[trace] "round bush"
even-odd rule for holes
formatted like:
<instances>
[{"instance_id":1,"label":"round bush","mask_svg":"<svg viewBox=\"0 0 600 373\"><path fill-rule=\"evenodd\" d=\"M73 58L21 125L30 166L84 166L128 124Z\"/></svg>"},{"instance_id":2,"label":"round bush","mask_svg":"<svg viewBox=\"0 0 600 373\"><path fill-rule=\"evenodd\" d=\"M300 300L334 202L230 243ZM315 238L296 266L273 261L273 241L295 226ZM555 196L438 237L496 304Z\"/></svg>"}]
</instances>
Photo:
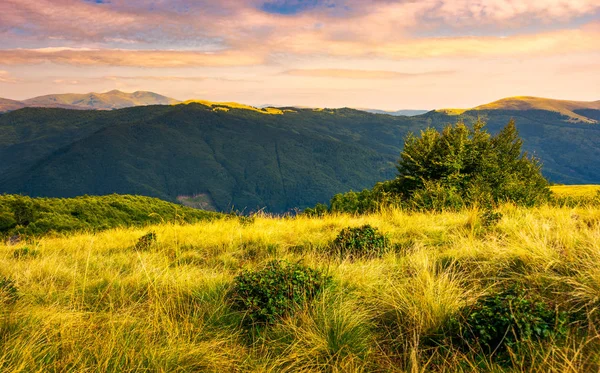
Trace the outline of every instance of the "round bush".
<instances>
[{"instance_id":1,"label":"round bush","mask_svg":"<svg viewBox=\"0 0 600 373\"><path fill-rule=\"evenodd\" d=\"M149 250L157 241L157 236L155 232L150 232L139 238L135 246L135 250L142 251Z\"/></svg>"},{"instance_id":2,"label":"round bush","mask_svg":"<svg viewBox=\"0 0 600 373\"><path fill-rule=\"evenodd\" d=\"M468 349L478 345L488 354L496 353L501 357L509 348L516 351L523 342L537 342L549 337L563 334L566 329L567 317L565 312L558 312L556 308L539 295L526 289L521 285L512 285L501 292L481 298L472 306L462 310L458 319L451 320L451 330L445 333L459 338L458 343Z\"/></svg>"},{"instance_id":3,"label":"round bush","mask_svg":"<svg viewBox=\"0 0 600 373\"><path fill-rule=\"evenodd\" d=\"M377 229L369 225L363 225L365 226L352 228L352 227L345 228L341 231L333 242L332 247L336 254L343 258L349 257L352 258L365 257L369 258L380 257L389 250L389 241L385 235L379 233Z\"/></svg>"},{"instance_id":4,"label":"round bush","mask_svg":"<svg viewBox=\"0 0 600 373\"><path fill-rule=\"evenodd\" d=\"M263 269L255 271L245 270L236 277L228 296L234 308L239 311L245 313L244 321L246 325L270 323L283 316L292 314L297 308L307 303L323 290L330 278L318 271L297 263L290 264L284 261L270 261Z\"/></svg>"}]
</instances>

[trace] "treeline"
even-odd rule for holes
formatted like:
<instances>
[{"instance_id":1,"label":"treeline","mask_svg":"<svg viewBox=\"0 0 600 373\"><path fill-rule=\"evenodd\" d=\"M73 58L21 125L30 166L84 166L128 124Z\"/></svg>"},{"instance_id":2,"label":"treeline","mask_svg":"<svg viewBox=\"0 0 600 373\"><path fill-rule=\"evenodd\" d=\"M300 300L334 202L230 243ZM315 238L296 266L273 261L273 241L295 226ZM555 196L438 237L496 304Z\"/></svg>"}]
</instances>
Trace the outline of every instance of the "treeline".
<instances>
[{"instance_id":1,"label":"treeline","mask_svg":"<svg viewBox=\"0 0 600 373\"><path fill-rule=\"evenodd\" d=\"M221 214L194 209L163 201L159 199L148 197L127 195L85 196L73 198L34 198L18 195L0 195L0 236L25 235L38 235L53 232L64 232L88 230L95 231L124 226L140 226L164 222L180 222L191 223L203 220L218 218Z\"/></svg>"},{"instance_id":2,"label":"treeline","mask_svg":"<svg viewBox=\"0 0 600 373\"><path fill-rule=\"evenodd\" d=\"M523 206L532 206L550 202L558 204L574 204L582 202L582 199L566 198L553 198L549 183L542 175L540 161L522 150L522 141L512 119L498 134L492 136L485 128L485 123L479 119L471 128L461 122L446 126L441 132L431 128L421 132L419 137L409 133L397 164L397 175L395 179L376 184L372 189L335 195L328 205L318 204L313 208L306 209L305 213L312 215L319 215L330 212L366 213L376 211L382 207L391 205L413 210L457 210L476 205L485 209L490 209L500 203L511 202Z\"/></svg>"}]
</instances>

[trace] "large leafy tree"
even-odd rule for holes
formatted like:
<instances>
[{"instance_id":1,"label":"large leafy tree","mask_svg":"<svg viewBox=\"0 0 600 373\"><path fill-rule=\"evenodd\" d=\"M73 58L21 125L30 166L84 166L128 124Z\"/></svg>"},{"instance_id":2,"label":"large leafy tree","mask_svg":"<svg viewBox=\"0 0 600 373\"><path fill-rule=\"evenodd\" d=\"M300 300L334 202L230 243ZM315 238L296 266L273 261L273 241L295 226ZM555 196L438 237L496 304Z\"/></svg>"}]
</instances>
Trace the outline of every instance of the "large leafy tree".
<instances>
[{"instance_id":1,"label":"large leafy tree","mask_svg":"<svg viewBox=\"0 0 600 373\"><path fill-rule=\"evenodd\" d=\"M393 182L393 189L405 199L419 207L433 208L459 207L476 203L487 204L509 201L525 205L532 205L545 200L550 196L547 180L541 175L541 163L535 158L522 151L522 141L519 137L514 121L510 121L504 129L494 136L490 135L485 129L485 123L479 119L471 128L460 122L454 125L448 125L441 133L432 128L422 132L420 137L411 134L407 138L397 166L398 176Z\"/></svg>"}]
</instances>

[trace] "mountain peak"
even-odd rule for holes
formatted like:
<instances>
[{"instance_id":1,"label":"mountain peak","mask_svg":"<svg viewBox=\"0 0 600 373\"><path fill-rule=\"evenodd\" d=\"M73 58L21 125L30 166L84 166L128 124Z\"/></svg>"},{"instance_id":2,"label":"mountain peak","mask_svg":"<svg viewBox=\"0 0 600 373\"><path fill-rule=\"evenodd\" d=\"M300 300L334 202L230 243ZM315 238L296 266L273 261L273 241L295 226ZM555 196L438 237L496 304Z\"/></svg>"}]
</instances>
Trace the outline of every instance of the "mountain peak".
<instances>
[{"instance_id":1,"label":"mountain peak","mask_svg":"<svg viewBox=\"0 0 600 373\"><path fill-rule=\"evenodd\" d=\"M498 110L524 111L527 110L542 110L556 112L568 117L570 122L591 123L598 123L598 121L587 117L576 112L578 110L589 109L600 110L600 101L576 101L552 99L530 96L514 96L501 99L487 104L481 105L471 109L441 109L436 111L451 115L460 115L467 111Z\"/></svg>"},{"instance_id":2,"label":"mountain peak","mask_svg":"<svg viewBox=\"0 0 600 373\"><path fill-rule=\"evenodd\" d=\"M137 91L133 93L127 93L116 89L103 93L97 93L93 92L85 94L60 94L41 96L23 101L26 106L43 107L54 107L71 109L98 110L107 110L124 108L136 106L159 105L170 105L180 102L174 99L151 92Z\"/></svg>"}]
</instances>

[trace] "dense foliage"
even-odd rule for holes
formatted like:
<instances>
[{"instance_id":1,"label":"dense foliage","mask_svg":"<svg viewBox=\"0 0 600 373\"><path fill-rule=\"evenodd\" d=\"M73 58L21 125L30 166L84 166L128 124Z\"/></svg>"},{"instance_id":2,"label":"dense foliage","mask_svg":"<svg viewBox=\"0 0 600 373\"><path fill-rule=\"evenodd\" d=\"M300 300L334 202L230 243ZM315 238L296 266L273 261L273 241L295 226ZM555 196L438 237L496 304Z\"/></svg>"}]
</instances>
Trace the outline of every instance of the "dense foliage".
<instances>
[{"instance_id":1,"label":"dense foliage","mask_svg":"<svg viewBox=\"0 0 600 373\"><path fill-rule=\"evenodd\" d=\"M259 270L245 270L235 278L229 297L235 309L244 313L245 325L252 325L272 322L285 315L290 315L299 307L304 305L321 292L330 279L318 271L298 263L288 263L275 260L270 262L263 268Z\"/></svg>"},{"instance_id":2,"label":"dense foliage","mask_svg":"<svg viewBox=\"0 0 600 373\"><path fill-rule=\"evenodd\" d=\"M157 236L155 232L149 232L139 238L135 245L135 250L140 251L145 251L150 249L156 244L157 240Z\"/></svg>"},{"instance_id":3,"label":"dense foliage","mask_svg":"<svg viewBox=\"0 0 600 373\"><path fill-rule=\"evenodd\" d=\"M485 123L478 120L471 129L462 122L447 126L441 131L430 128L422 132L420 138L410 133L406 138L404 148L400 155L397 168L399 173L394 180L378 183L373 189L335 195L330 202L329 211L359 213L375 211L385 205L399 205L405 208L431 210L453 209L457 210L467 206L477 205L489 208L495 204L509 201L520 205L529 206L548 201L551 194L548 181L542 175L540 162L521 150L523 142L519 137L515 124L512 120L500 132L493 136L484 129ZM325 209L321 206L307 210L308 214L322 214Z\"/></svg>"},{"instance_id":4,"label":"dense foliage","mask_svg":"<svg viewBox=\"0 0 600 373\"><path fill-rule=\"evenodd\" d=\"M72 197L85 194L104 195L113 193L146 195L172 201L180 197L191 199L201 195L202 202L220 211L254 211L266 206L268 212L281 212L327 202L338 192L369 188L379 181L392 179L396 173L395 166L407 132L417 133L430 127L440 130L448 123L457 119L437 111L414 117L396 117L372 114L349 109L322 110L298 109L279 115L267 115L247 110L216 111L200 104L140 107L112 111L80 111L28 108L0 115L0 192L52 197ZM498 133L511 117L515 118L526 151L539 157L544 165L543 174L555 183L600 183L600 173L596 164L600 156L600 126L571 123L556 113L541 111L496 111L466 113L462 117L467 124L473 124L479 115L487 116L489 133Z\"/></svg>"},{"instance_id":5,"label":"dense foliage","mask_svg":"<svg viewBox=\"0 0 600 373\"><path fill-rule=\"evenodd\" d=\"M471 128L460 122L455 125L448 125L441 133L432 128L422 132L419 138L411 134L407 138L398 163L399 174L392 184L394 189L417 208L433 209L452 208L459 209L466 205L474 204L489 205L493 203L508 201L527 206L548 200L550 193L547 180L542 176L540 162L522 152L522 141L519 137L513 120L495 136L491 136L484 128L484 123L479 121Z\"/></svg>"},{"instance_id":6,"label":"dense foliage","mask_svg":"<svg viewBox=\"0 0 600 373\"><path fill-rule=\"evenodd\" d=\"M123 195L95 196L85 196L68 199L56 198L31 198L26 196L12 195L1 195L0 200L0 235L8 236L16 234L31 235L37 235L52 232L64 232L80 230L101 230L121 226L139 226L169 221L186 222L196 222L202 220L217 218L220 214L193 209L148 197Z\"/></svg>"},{"instance_id":7,"label":"dense foliage","mask_svg":"<svg viewBox=\"0 0 600 373\"><path fill-rule=\"evenodd\" d=\"M505 353L509 350L515 351L526 342L540 342L551 337L558 337L567 330L567 314L560 311L546 300L542 298L538 292L526 289L523 284L513 284L505 289L481 298L472 306L466 307L452 320L448 324L451 328L445 331L447 335L451 335L455 342L467 351L474 348L482 348L484 353L491 355L495 354L502 359L506 357Z\"/></svg>"},{"instance_id":8,"label":"dense foliage","mask_svg":"<svg viewBox=\"0 0 600 373\"><path fill-rule=\"evenodd\" d=\"M349 227L342 229L331 245L331 248L336 255L342 258L372 258L381 257L389 248L389 240L385 235L380 233L377 229L369 225L364 225L360 227Z\"/></svg>"}]
</instances>

